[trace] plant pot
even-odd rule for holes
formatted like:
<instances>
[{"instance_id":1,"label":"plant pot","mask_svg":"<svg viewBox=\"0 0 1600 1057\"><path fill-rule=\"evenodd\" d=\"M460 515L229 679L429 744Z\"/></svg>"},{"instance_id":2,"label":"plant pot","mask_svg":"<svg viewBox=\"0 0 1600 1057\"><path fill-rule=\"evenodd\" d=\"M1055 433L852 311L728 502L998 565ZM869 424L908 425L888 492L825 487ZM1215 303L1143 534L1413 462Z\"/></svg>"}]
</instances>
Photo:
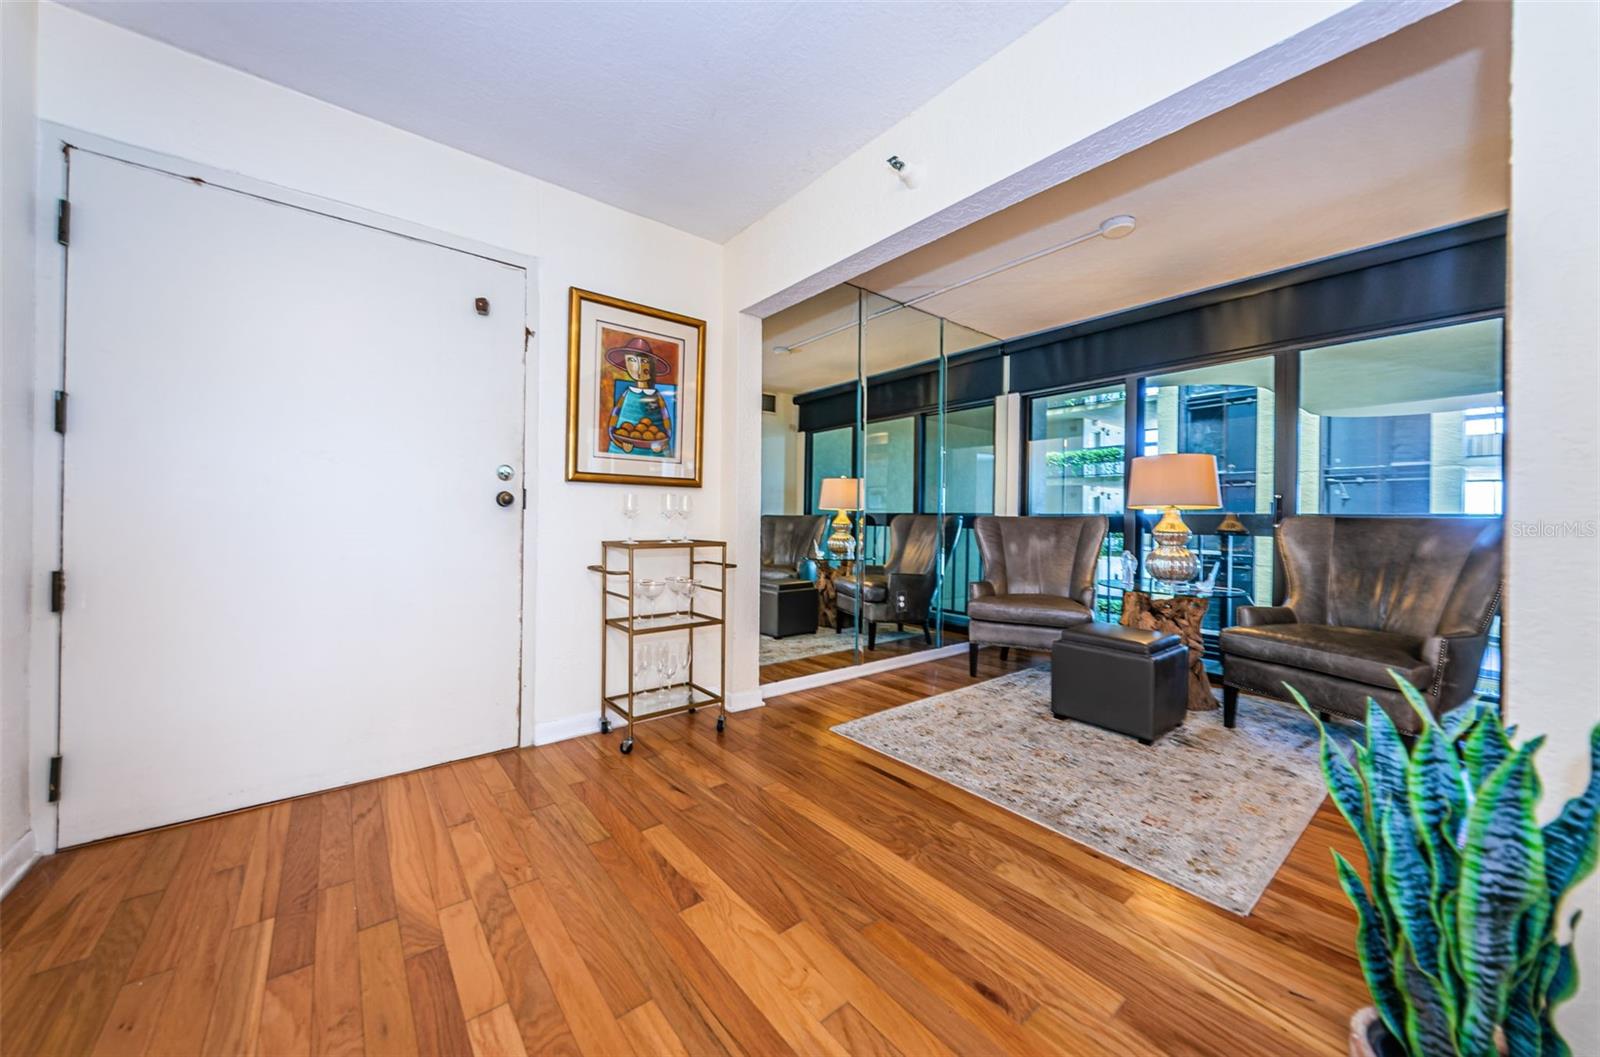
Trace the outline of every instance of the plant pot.
<instances>
[{"instance_id":1,"label":"plant pot","mask_svg":"<svg viewBox=\"0 0 1600 1057\"><path fill-rule=\"evenodd\" d=\"M1350 1057L1406 1057L1405 1048L1391 1034L1374 1007L1369 1006L1359 1010L1351 1016L1348 1041Z\"/></svg>"}]
</instances>

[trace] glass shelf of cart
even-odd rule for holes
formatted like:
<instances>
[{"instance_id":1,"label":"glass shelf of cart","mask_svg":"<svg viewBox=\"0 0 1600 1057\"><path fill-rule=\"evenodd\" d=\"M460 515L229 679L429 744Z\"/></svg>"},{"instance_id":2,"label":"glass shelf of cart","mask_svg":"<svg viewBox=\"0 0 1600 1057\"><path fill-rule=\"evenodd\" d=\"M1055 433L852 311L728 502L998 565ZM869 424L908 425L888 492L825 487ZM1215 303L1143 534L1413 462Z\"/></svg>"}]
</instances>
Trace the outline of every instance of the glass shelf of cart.
<instances>
[{"instance_id":1,"label":"glass shelf of cart","mask_svg":"<svg viewBox=\"0 0 1600 1057\"><path fill-rule=\"evenodd\" d=\"M624 540L612 540L602 541L602 547L609 549L632 550L673 549L697 548L704 547L723 548L727 545L720 541L697 539L687 540L640 540L631 542Z\"/></svg>"},{"instance_id":2,"label":"glass shelf of cart","mask_svg":"<svg viewBox=\"0 0 1600 1057\"><path fill-rule=\"evenodd\" d=\"M717 626L724 622L719 618L696 614L692 616L681 614L664 614L659 616L635 616L631 623L627 617L608 618L605 622L608 627L638 635Z\"/></svg>"},{"instance_id":3,"label":"glass shelf of cart","mask_svg":"<svg viewBox=\"0 0 1600 1057\"><path fill-rule=\"evenodd\" d=\"M722 695L699 685L679 682L666 687L653 687L636 690L634 696L634 716L637 721L722 703ZM622 693L606 696L605 701L609 705L626 715L628 694ZM690 691L690 698L685 702L684 695L685 688Z\"/></svg>"}]
</instances>

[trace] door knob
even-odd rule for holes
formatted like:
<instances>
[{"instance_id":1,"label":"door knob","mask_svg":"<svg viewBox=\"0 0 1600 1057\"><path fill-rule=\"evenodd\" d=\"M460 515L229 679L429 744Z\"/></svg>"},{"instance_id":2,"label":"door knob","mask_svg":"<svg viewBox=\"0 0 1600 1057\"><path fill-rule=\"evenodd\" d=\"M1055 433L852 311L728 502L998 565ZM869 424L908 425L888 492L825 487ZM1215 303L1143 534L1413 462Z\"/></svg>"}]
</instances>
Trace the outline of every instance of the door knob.
<instances>
[{"instance_id":1,"label":"door knob","mask_svg":"<svg viewBox=\"0 0 1600 1057\"><path fill-rule=\"evenodd\" d=\"M501 464L496 471L496 475L501 481L510 481L514 475L514 468L507 464Z\"/></svg>"},{"instance_id":2,"label":"door knob","mask_svg":"<svg viewBox=\"0 0 1600 1057\"><path fill-rule=\"evenodd\" d=\"M497 494L496 499L497 504L501 507L510 507L516 499L510 491L502 491Z\"/></svg>"}]
</instances>

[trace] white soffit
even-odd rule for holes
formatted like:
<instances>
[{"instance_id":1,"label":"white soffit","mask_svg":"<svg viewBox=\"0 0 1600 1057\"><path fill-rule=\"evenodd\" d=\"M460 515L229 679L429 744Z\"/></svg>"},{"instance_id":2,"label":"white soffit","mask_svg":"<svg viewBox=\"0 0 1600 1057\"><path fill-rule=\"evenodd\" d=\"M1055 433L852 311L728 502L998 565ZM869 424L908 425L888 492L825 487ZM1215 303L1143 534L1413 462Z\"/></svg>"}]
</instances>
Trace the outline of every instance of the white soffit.
<instances>
[{"instance_id":1,"label":"white soffit","mask_svg":"<svg viewBox=\"0 0 1600 1057\"><path fill-rule=\"evenodd\" d=\"M195 3L164 0L65 0L70 7L234 68L695 234L723 242L1059 9L1064 0L949 0L890 3L726 2L295 2L280 0Z\"/></svg>"},{"instance_id":2,"label":"white soffit","mask_svg":"<svg viewBox=\"0 0 1600 1057\"><path fill-rule=\"evenodd\" d=\"M1119 212L1137 215L1138 231L1119 241L1095 240L922 303L930 311L999 337L1015 337L1504 210L1508 203L1508 101L1509 17L1506 5L1462 3L858 276L853 282L899 300L911 299L1066 239Z\"/></svg>"}]
</instances>

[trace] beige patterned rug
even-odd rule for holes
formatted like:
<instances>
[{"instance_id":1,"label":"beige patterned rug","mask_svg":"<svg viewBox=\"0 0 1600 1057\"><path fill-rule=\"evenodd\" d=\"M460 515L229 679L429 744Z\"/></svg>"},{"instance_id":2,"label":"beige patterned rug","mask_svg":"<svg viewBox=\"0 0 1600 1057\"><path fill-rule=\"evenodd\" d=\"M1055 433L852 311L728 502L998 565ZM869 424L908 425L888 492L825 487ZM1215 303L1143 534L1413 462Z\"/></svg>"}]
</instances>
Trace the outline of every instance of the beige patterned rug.
<instances>
[{"instance_id":1,"label":"beige patterned rug","mask_svg":"<svg viewBox=\"0 0 1600 1057\"><path fill-rule=\"evenodd\" d=\"M853 650L855 645L854 631L848 627L842 634L834 629L822 629L815 633L789 636L779 639L761 635L759 645L759 664L763 665L800 659L805 657ZM921 631L900 632L880 626L876 639L879 644L921 636ZM860 632L860 644L864 652L867 644L865 628Z\"/></svg>"},{"instance_id":2,"label":"beige patterned rug","mask_svg":"<svg viewBox=\"0 0 1600 1057\"><path fill-rule=\"evenodd\" d=\"M1135 868L1235 913L1248 915L1323 801L1325 791L1318 764L1316 724L1291 706L1241 697L1236 729L1223 728L1220 711L1190 712L1184 724L1147 747L1131 738L1079 722L1057 720L1050 714L1049 668L1025 670L841 724L833 731L961 788Z\"/></svg>"}]
</instances>

